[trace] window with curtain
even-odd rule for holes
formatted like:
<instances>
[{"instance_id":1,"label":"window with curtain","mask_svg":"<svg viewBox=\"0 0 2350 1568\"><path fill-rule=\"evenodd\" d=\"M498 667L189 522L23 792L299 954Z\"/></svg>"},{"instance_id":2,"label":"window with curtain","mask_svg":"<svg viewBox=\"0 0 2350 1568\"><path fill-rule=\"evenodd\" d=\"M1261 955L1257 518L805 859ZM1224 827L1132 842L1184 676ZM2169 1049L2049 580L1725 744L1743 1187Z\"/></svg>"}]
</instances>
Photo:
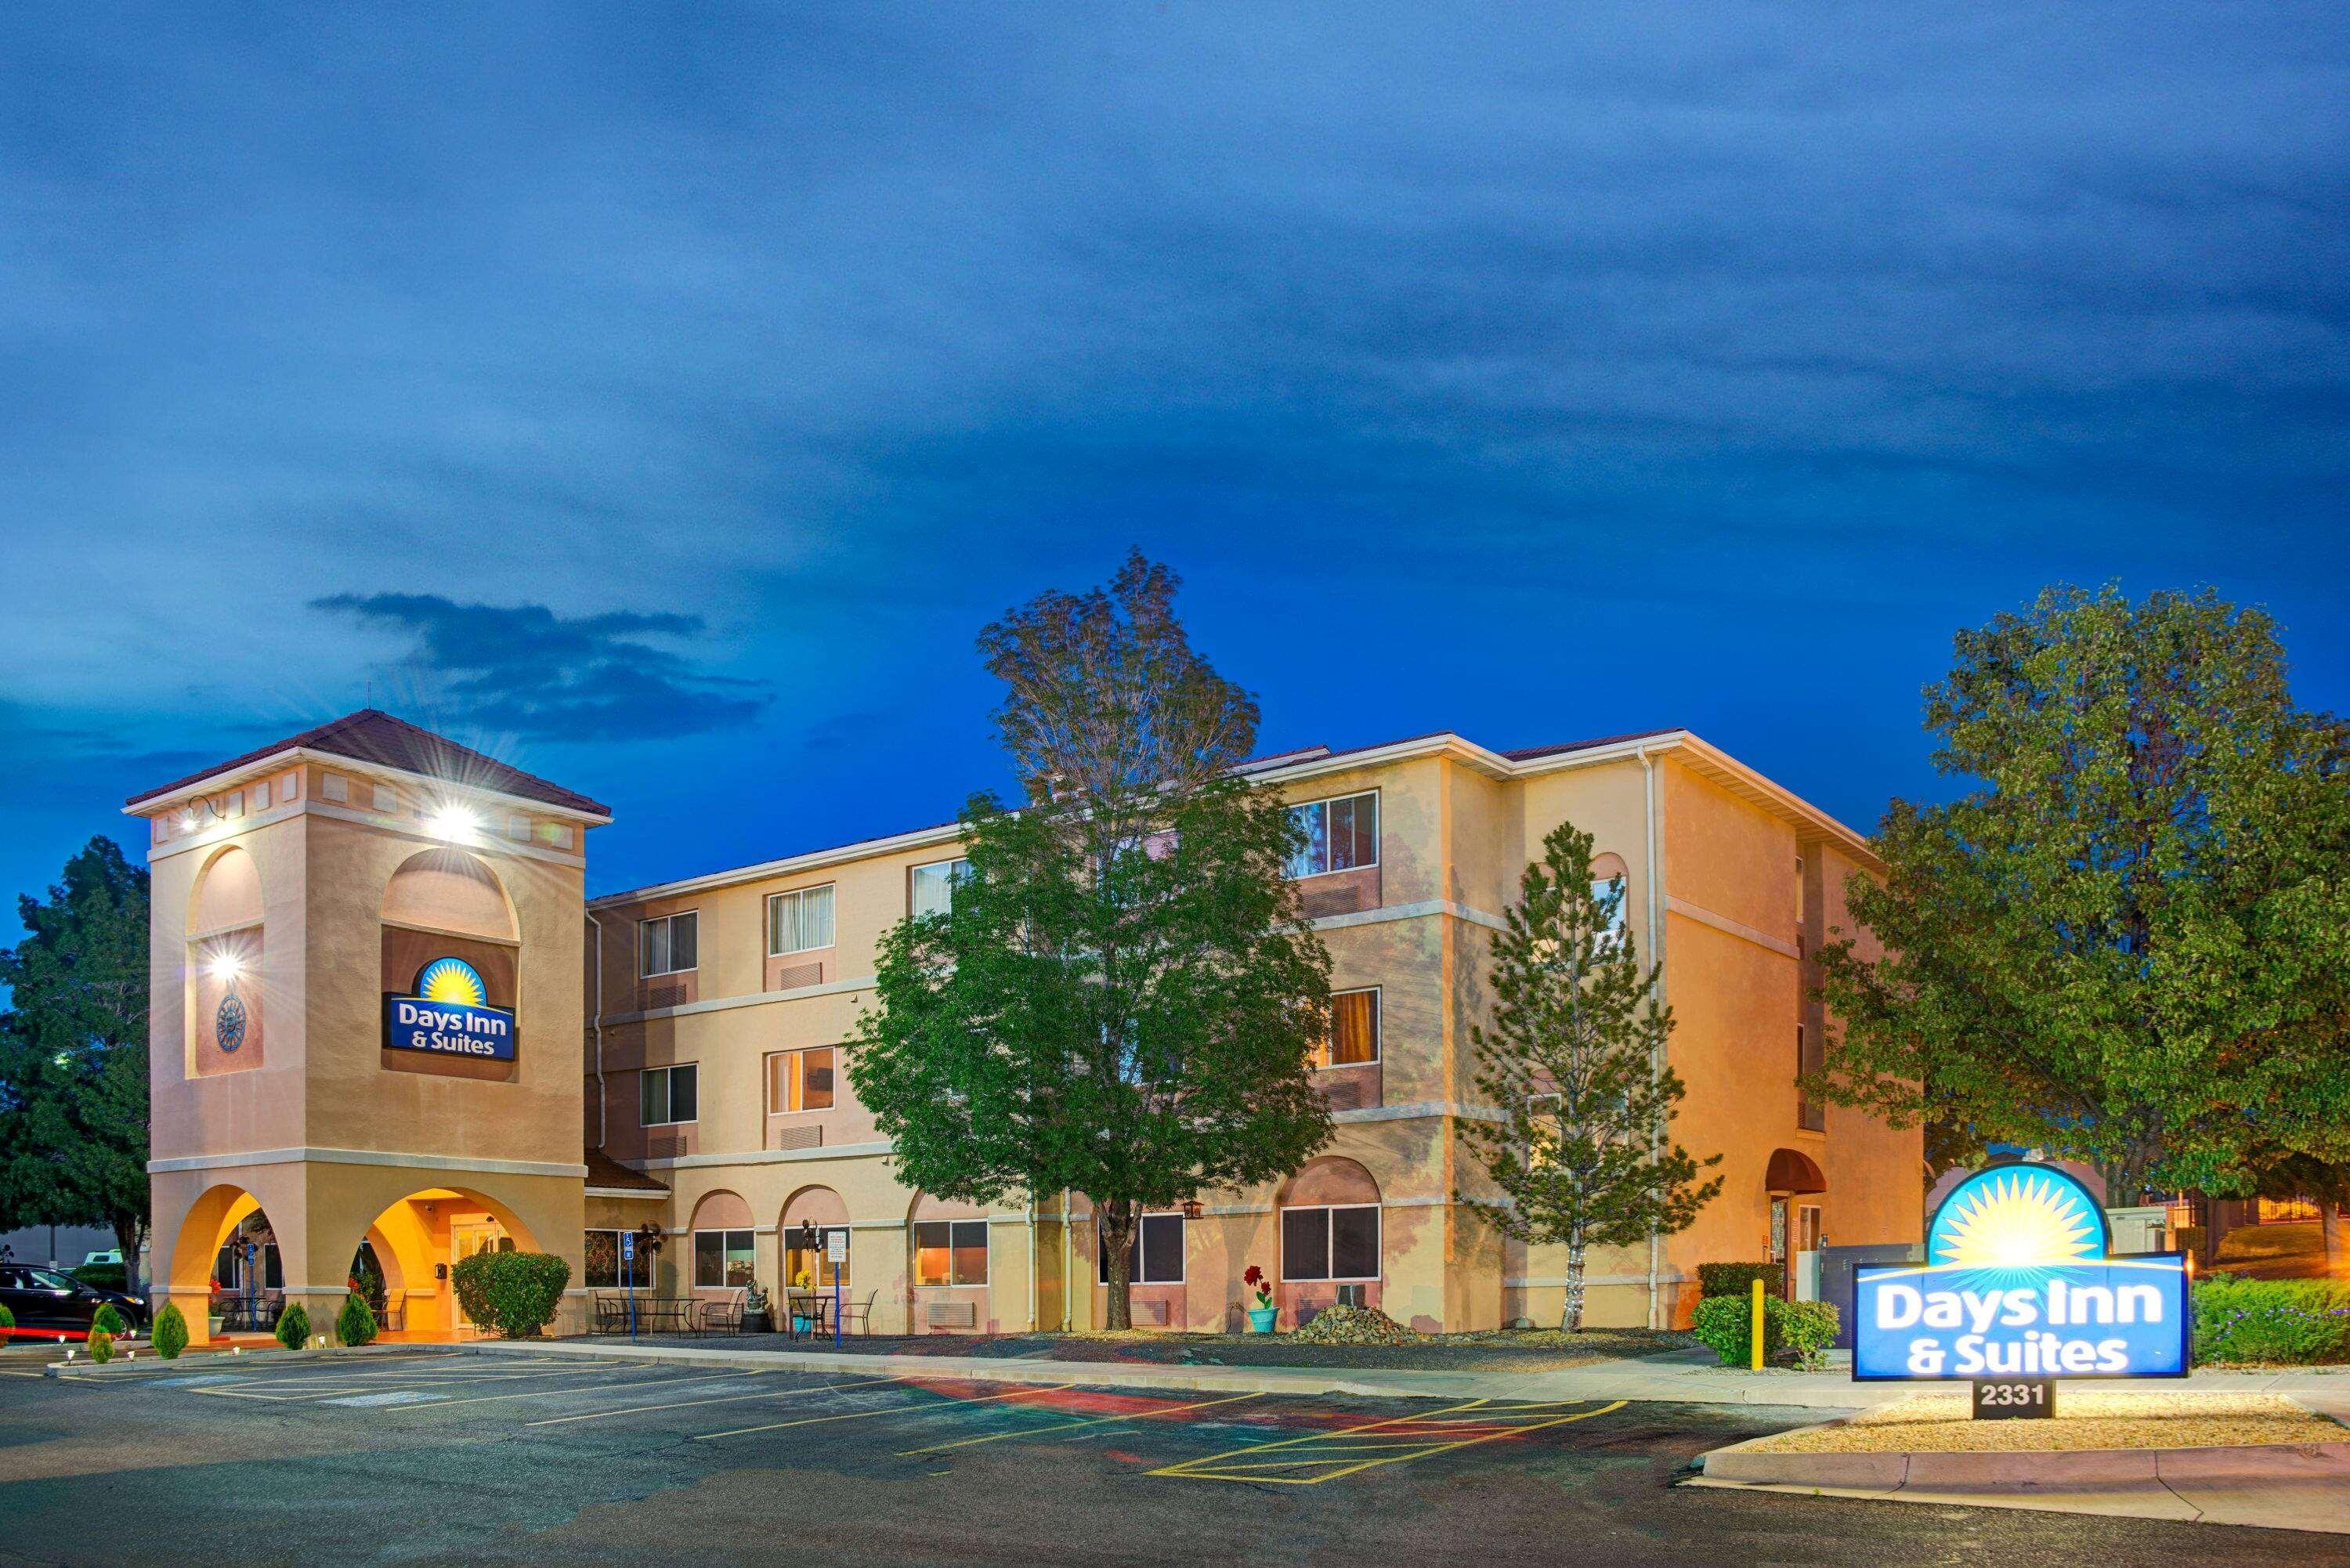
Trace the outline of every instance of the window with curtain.
<instances>
[{"instance_id":1,"label":"window with curtain","mask_svg":"<svg viewBox=\"0 0 2350 1568\"><path fill-rule=\"evenodd\" d=\"M1377 987L1332 993L1329 1037L1324 1043L1315 1065L1326 1068L1378 1063L1380 1055L1380 992Z\"/></svg>"},{"instance_id":2,"label":"window with curtain","mask_svg":"<svg viewBox=\"0 0 2350 1568\"><path fill-rule=\"evenodd\" d=\"M830 947L834 942L834 886L826 886L772 895L768 899L768 955L775 956Z\"/></svg>"},{"instance_id":3,"label":"window with curtain","mask_svg":"<svg viewBox=\"0 0 2350 1568\"><path fill-rule=\"evenodd\" d=\"M913 867L910 873L910 913L915 917L946 914L951 910L954 888L969 877L968 858L958 858Z\"/></svg>"},{"instance_id":4,"label":"window with curtain","mask_svg":"<svg viewBox=\"0 0 2350 1568\"><path fill-rule=\"evenodd\" d=\"M835 1103L834 1073L834 1048L825 1047L781 1053L769 1057L768 1108L772 1115L832 1108Z\"/></svg>"},{"instance_id":5,"label":"window with curtain","mask_svg":"<svg viewBox=\"0 0 2350 1568\"><path fill-rule=\"evenodd\" d=\"M918 1286L979 1285L987 1284L988 1264L987 1222L983 1220L917 1222L914 1227L915 1282Z\"/></svg>"},{"instance_id":6,"label":"window with curtain","mask_svg":"<svg viewBox=\"0 0 2350 1568\"><path fill-rule=\"evenodd\" d=\"M1129 1247L1128 1282L1139 1284L1180 1283L1184 1281L1185 1221L1181 1213L1142 1215ZM1106 1286L1108 1282L1107 1242L1100 1239L1097 1224L1097 1282Z\"/></svg>"},{"instance_id":7,"label":"window with curtain","mask_svg":"<svg viewBox=\"0 0 2350 1568\"><path fill-rule=\"evenodd\" d=\"M1375 1205L1284 1209L1281 1227L1282 1278L1286 1281L1369 1282L1379 1278L1379 1208Z\"/></svg>"},{"instance_id":8,"label":"window with curtain","mask_svg":"<svg viewBox=\"0 0 2350 1568\"><path fill-rule=\"evenodd\" d=\"M698 967L698 912L688 912L640 921L640 976L649 977L693 970Z\"/></svg>"},{"instance_id":9,"label":"window with curtain","mask_svg":"<svg viewBox=\"0 0 2350 1568\"><path fill-rule=\"evenodd\" d=\"M698 1117L698 1064L690 1064L646 1069L640 1070L640 1125L649 1127L697 1121Z\"/></svg>"},{"instance_id":10,"label":"window with curtain","mask_svg":"<svg viewBox=\"0 0 2350 1568\"><path fill-rule=\"evenodd\" d=\"M698 1231L693 1233L693 1282L695 1288L720 1288L747 1286L755 1282L754 1232L748 1230Z\"/></svg>"},{"instance_id":11,"label":"window with curtain","mask_svg":"<svg viewBox=\"0 0 2350 1568\"><path fill-rule=\"evenodd\" d=\"M1291 860L1288 875L1295 878L1378 865L1378 792L1306 803L1291 808L1291 815L1304 832L1305 843Z\"/></svg>"}]
</instances>

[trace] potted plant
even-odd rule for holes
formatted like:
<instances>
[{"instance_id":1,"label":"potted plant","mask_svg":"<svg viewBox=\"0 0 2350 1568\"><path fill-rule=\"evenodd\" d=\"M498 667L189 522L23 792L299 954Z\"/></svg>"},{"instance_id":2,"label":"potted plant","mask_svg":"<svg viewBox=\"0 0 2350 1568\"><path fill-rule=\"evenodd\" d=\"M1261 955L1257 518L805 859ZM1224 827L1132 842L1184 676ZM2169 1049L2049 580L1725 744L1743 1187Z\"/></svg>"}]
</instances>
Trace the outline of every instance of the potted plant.
<instances>
[{"instance_id":1,"label":"potted plant","mask_svg":"<svg viewBox=\"0 0 2350 1568\"><path fill-rule=\"evenodd\" d=\"M814 1320L806 1313L795 1311L792 1314L792 1329L795 1334L812 1332ZM793 1280L794 1287L802 1292L812 1290L813 1281L809 1271L803 1269L795 1273Z\"/></svg>"},{"instance_id":2,"label":"potted plant","mask_svg":"<svg viewBox=\"0 0 2350 1568\"><path fill-rule=\"evenodd\" d=\"M1269 1334L1274 1332L1278 1310L1274 1303L1273 1283L1257 1265L1250 1264L1244 1272L1243 1281L1254 1293L1257 1303L1247 1310L1252 1333Z\"/></svg>"}]
</instances>

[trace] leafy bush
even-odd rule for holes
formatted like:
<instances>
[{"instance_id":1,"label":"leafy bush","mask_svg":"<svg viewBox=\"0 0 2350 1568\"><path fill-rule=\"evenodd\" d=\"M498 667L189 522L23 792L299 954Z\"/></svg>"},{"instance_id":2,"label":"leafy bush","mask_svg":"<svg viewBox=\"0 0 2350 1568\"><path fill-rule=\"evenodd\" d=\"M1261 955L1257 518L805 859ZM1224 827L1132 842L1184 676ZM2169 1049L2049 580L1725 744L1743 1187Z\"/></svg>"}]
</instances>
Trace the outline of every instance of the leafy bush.
<instances>
[{"instance_id":1,"label":"leafy bush","mask_svg":"<svg viewBox=\"0 0 2350 1568\"><path fill-rule=\"evenodd\" d=\"M120 1336L125 1333L127 1325L113 1303L108 1302L100 1304L93 1317L93 1328L104 1331L111 1335Z\"/></svg>"},{"instance_id":2,"label":"leafy bush","mask_svg":"<svg viewBox=\"0 0 2350 1568\"><path fill-rule=\"evenodd\" d=\"M370 1343L377 1337L378 1326L374 1314L368 1303L359 1293L348 1294L336 1323L336 1337L344 1346L359 1346Z\"/></svg>"},{"instance_id":3,"label":"leafy bush","mask_svg":"<svg viewBox=\"0 0 2350 1568\"><path fill-rule=\"evenodd\" d=\"M2319 1364L2350 1360L2350 1287L2324 1281L2297 1280L2265 1281L2219 1273L2198 1281L2193 1291L2193 1357L2196 1362Z\"/></svg>"},{"instance_id":4,"label":"leafy bush","mask_svg":"<svg viewBox=\"0 0 2350 1568\"><path fill-rule=\"evenodd\" d=\"M306 1309L298 1303L287 1304L278 1320L275 1330L277 1342L289 1350L301 1348L308 1342L310 1326Z\"/></svg>"},{"instance_id":5,"label":"leafy bush","mask_svg":"<svg viewBox=\"0 0 2350 1568\"><path fill-rule=\"evenodd\" d=\"M1808 1369L1817 1366L1821 1353L1834 1341L1839 1322L1835 1308L1830 1303L1815 1302L1791 1303L1766 1294L1763 1329L1765 1362L1790 1357ZM1691 1326L1695 1337L1716 1352L1724 1366L1748 1366L1752 1354L1751 1284L1749 1296L1717 1296L1700 1300Z\"/></svg>"},{"instance_id":6,"label":"leafy bush","mask_svg":"<svg viewBox=\"0 0 2350 1568\"><path fill-rule=\"evenodd\" d=\"M1763 1282L1767 1295L1777 1295L1783 1293L1784 1273L1781 1265L1769 1262L1731 1262L1727 1263L1700 1263L1698 1268L1701 1299L1733 1296L1744 1301L1751 1299L1752 1282L1758 1278Z\"/></svg>"},{"instance_id":7,"label":"leafy bush","mask_svg":"<svg viewBox=\"0 0 2350 1568\"><path fill-rule=\"evenodd\" d=\"M116 1262L83 1264L69 1271L71 1277L96 1289L127 1291L129 1284L125 1264Z\"/></svg>"},{"instance_id":8,"label":"leafy bush","mask_svg":"<svg viewBox=\"0 0 2350 1568\"><path fill-rule=\"evenodd\" d=\"M478 1253L459 1262L450 1274L460 1304L472 1322L494 1327L506 1338L535 1337L553 1319L570 1277L570 1266L557 1255L515 1251Z\"/></svg>"},{"instance_id":9,"label":"leafy bush","mask_svg":"<svg viewBox=\"0 0 2350 1568\"><path fill-rule=\"evenodd\" d=\"M92 1360L101 1365L110 1362L114 1355L114 1335L101 1328L94 1328L88 1336L88 1348Z\"/></svg>"},{"instance_id":10,"label":"leafy bush","mask_svg":"<svg viewBox=\"0 0 2350 1568\"><path fill-rule=\"evenodd\" d=\"M0 1341L11 1337L10 1332L15 1328L15 1321L12 1312L4 1305L0 1305Z\"/></svg>"},{"instance_id":11,"label":"leafy bush","mask_svg":"<svg viewBox=\"0 0 2350 1568\"><path fill-rule=\"evenodd\" d=\"M175 1359L187 1345L189 1336L184 1316L176 1304L167 1303L155 1317L151 1341L158 1354L166 1359Z\"/></svg>"}]
</instances>

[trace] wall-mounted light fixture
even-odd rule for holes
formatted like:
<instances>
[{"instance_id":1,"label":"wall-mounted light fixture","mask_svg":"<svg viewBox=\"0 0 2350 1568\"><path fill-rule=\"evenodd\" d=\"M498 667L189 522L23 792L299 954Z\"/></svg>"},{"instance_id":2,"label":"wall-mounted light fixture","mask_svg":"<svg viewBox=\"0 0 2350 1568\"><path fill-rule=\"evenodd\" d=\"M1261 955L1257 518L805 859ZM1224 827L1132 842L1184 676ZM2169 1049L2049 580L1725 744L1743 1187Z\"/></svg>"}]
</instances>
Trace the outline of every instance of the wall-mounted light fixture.
<instances>
[{"instance_id":1,"label":"wall-mounted light fixture","mask_svg":"<svg viewBox=\"0 0 2350 1568\"><path fill-rule=\"evenodd\" d=\"M475 813L462 805L448 804L441 806L426 820L427 830L436 836L451 842L469 842L474 837L480 828L480 820Z\"/></svg>"}]
</instances>

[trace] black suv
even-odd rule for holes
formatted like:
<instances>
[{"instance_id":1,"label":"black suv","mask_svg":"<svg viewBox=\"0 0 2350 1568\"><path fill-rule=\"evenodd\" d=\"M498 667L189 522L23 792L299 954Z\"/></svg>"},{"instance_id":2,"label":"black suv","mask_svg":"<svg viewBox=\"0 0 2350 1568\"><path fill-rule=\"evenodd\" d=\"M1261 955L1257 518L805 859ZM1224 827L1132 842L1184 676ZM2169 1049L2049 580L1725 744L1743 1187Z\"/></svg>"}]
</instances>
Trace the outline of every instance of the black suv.
<instances>
[{"instance_id":1,"label":"black suv","mask_svg":"<svg viewBox=\"0 0 2350 1568\"><path fill-rule=\"evenodd\" d=\"M125 1293L94 1288L57 1270L15 1263L0 1264L0 1306L5 1306L15 1319L14 1339L47 1339L60 1334L74 1338L86 1337L99 1307L110 1302L130 1328L141 1328L148 1315L142 1304Z\"/></svg>"}]
</instances>

